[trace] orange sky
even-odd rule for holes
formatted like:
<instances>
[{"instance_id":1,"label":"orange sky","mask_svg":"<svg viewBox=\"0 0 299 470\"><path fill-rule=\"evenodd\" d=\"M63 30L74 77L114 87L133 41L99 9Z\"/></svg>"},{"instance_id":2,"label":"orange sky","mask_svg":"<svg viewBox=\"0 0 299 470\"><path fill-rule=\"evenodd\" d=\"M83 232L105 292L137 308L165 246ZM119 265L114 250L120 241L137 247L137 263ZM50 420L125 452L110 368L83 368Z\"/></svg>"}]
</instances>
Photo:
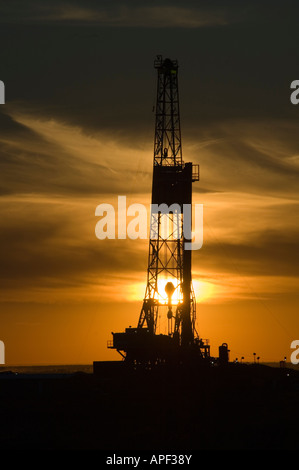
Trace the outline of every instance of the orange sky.
<instances>
[{"instance_id":1,"label":"orange sky","mask_svg":"<svg viewBox=\"0 0 299 470\"><path fill-rule=\"evenodd\" d=\"M220 8L217 2L162 2L160 10L150 4L125 8L117 2L76 2L76 8L55 1L43 3L43 8L20 7L16 13L9 2L0 6L1 37L7 48L0 53L1 71L6 90L6 104L0 107L0 338L6 345L6 364L90 364L95 360L112 360L120 356L105 347L113 332L137 325L145 289L149 240L97 240L95 208L102 203L117 205L117 196L126 195L128 204L141 203L149 207L151 196L156 78L153 62L157 53L178 60L183 149L183 159L200 165L200 182L193 185L193 203L203 204L203 247L193 253L193 275L197 306L197 328L201 337L210 340L212 355L218 355L218 346L224 342L229 344L232 357L252 361L254 352L265 362L289 358L291 341L298 339L299 325L298 307L299 169L298 109L290 103L290 83L296 79L298 28L293 6L282 13L275 1L270 9L260 1L232 2Z\"/></svg>"},{"instance_id":2,"label":"orange sky","mask_svg":"<svg viewBox=\"0 0 299 470\"><path fill-rule=\"evenodd\" d=\"M6 266L6 278L2 283L2 338L6 344L6 364L73 363L90 363L94 360L107 360L116 358L115 352L106 349L106 343L113 331L121 331L126 327L137 323L145 290L148 240L98 240L95 235L95 209L98 204L108 202L117 207L117 196L124 193L122 174L126 170L127 205L137 202L149 206L150 198L152 156L150 139L144 147L133 149L123 143L101 135L88 136L81 130L54 120L44 120L13 111L11 117L33 133L36 139L7 141L6 145L16 151L33 152L43 138L42 152L50 161L54 148L73 162L69 169L79 169L73 178L91 179L91 185L104 180L104 191L98 195L76 195L59 193L8 194L1 197L2 225L7 234L5 240L8 251L3 255ZM202 249L193 252L193 274L197 303L197 327L201 337L210 339L212 354L218 355L218 345L228 341L231 351L231 358L242 357L250 361L254 351L265 361L277 361L290 353L290 344L299 325L297 310L298 277L292 261L293 235L297 229L296 211L297 203L294 190L282 175L275 195L250 193L250 187L243 190L239 180L244 174L248 185L248 173L255 187L264 182L274 184L278 176L262 172L243 161L236 162L228 147L233 146L231 124L229 134L218 141L190 142L185 145L185 151L192 162L201 162L201 182L194 184L194 202L204 205L204 243ZM238 139L248 139L249 147L257 147L262 142L268 153L278 152L274 138L258 124L253 140L247 135L248 127L244 130L238 123ZM223 149L231 155L232 165L223 173L223 169L207 163L215 160ZM206 187L213 183L220 191L200 191L201 186ZM297 165L296 157L292 153L287 157L291 165ZM70 173L62 173L59 177L68 179L68 185L72 185Z\"/></svg>"}]
</instances>

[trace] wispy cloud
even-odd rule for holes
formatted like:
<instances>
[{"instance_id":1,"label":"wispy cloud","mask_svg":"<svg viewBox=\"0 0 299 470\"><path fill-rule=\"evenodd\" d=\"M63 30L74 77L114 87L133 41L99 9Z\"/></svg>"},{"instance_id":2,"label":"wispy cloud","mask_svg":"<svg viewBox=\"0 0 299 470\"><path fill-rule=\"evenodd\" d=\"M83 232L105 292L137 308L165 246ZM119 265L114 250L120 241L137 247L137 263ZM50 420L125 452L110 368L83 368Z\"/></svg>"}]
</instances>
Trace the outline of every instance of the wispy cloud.
<instances>
[{"instance_id":1,"label":"wispy cloud","mask_svg":"<svg viewBox=\"0 0 299 470\"><path fill-rule=\"evenodd\" d=\"M117 27L162 28L199 28L208 26L223 25L228 24L228 16L222 8L201 8L196 5L173 5L165 3L158 6L150 3L141 6L138 4L126 5L121 2L99 4L84 2L72 3L48 2L30 2L29 7L24 8L20 2L18 13L12 12L11 13L9 7L2 7L2 21L25 22L61 22L94 23L102 26Z\"/></svg>"},{"instance_id":2,"label":"wispy cloud","mask_svg":"<svg viewBox=\"0 0 299 470\"><path fill-rule=\"evenodd\" d=\"M297 125L290 119L281 120L267 118L269 119L244 119L224 120L220 122L213 122L208 126L204 125L197 133L197 140L193 139L190 149L185 147L189 155L200 164L202 177L205 187L216 188L220 191L244 193L251 194L260 198L274 197L299 200L298 180L299 176L298 154L299 144Z\"/></svg>"},{"instance_id":3,"label":"wispy cloud","mask_svg":"<svg viewBox=\"0 0 299 470\"><path fill-rule=\"evenodd\" d=\"M108 298L118 284L124 298L126 289L130 298L142 290L139 276L146 276L147 241L97 240L94 233L96 221L95 208L100 202L108 202L117 207L117 195L122 194L129 196L130 201L148 204L150 200L152 159L152 148L142 150L136 139L134 148L116 134L101 132L88 133L82 128L57 119L43 117L14 110L10 116L2 114L1 157L1 245L9 248L1 254L1 283L7 298L13 298L16 292L22 292L22 299L48 299L54 296L71 298L100 296ZM298 211L298 186L289 184L297 170L297 146L295 129L274 122L275 134L257 123L231 123L213 126L197 136L184 149L193 162L197 158L201 165L205 190L201 191L201 183L197 184L193 202L204 204L204 242L202 250L193 253L194 280L200 282L199 288L209 293L205 302L224 302L247 298L255 294L267 296L270 292L293 292L299 264L297 258L298 222L294 216Z\"/></svg>"},{"instance_id":4,"label":"wispy cloud","mask_svg":"<svg viewBox=\"0 0 299 470\"><path fill-rule=\"evenodd\" d=\"M155 28L166 28L170 27L183 28L196 28L214 25L225 25L227 21L222 13L205 11L195 8L195 9L171 6L153 6L133 7L123 6L117 9L111 11L98 9L94 10L82 8L74 8L68 4L60 8L55 12L46 16L45 19L64 21L85 21L97 23L105 26Z\"/></svg>"},{"instance_id":5,"label":"wispy cloud","mask_svg":"<svg viewBox=\"0 0 299 470\"><path fill-rule=\"evenodd\" d=\"M128 191L128 176L132 182L129 193L143 192L150 188L151 181L149 169L145 163L151 156L139 148L134 148L118 143L117 132L115 136L102 132L92 136L85 133L82 128L49 118L43 118L28 116L21 113L10 115L0 115L3 130L0 140L0 145L2 156L0 163L1 173L0 194L43 194L78 195L105 194L110 193L121 194Z\"/></svg>"}]
</instances>

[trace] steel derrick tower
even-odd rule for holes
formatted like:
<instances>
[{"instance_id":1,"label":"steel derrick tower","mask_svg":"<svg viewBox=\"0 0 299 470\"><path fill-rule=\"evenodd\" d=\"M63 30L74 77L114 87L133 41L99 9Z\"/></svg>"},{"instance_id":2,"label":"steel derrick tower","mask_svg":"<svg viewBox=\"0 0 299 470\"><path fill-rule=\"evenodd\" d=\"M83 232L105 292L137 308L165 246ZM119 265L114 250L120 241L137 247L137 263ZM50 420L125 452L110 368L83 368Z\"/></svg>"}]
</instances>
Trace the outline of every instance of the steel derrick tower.
<instances>
[{"instance_id":1,"label":"steel derrick tower","mask_svg":"<svg viewBox=\"0 0 299 470\"><path fill-rule=\"evenodd\" d=\"M191 187L192 181L198 180L198 168L189 163L185 165L182 159L182 149L179 104L178 77L178 63L169 59L164 60L159 55L154 64L158 74L157 87L154 152L151 223L146 293L138 325L139 328L145 326L155 334L160 311L167 304L168 335L173 335L174 339L179 343L185 344L193 341L195 330L195 297L192 290L191 277L191 250L185 250L184 215L183 204L192 204L192 192ZM176 307L176 312L172 311L173 303Z\"/></svg>"},{"instance_id":2,"label":"steel derrick tower","mask_svg":"<svg viewBox=\"0 0 299 470\"><path fill-rule=\"evenodd\" d=\"M190 250L192 210L192 183L199 180L199 166L184 162L182 156L182 147L179 102L178 77L178 61L158 56L153 65L157 71L157 93L155 111L155 129L150 232L146 289L137 328L127 328L125 333L113 333L113 340L107 346L118 350L127 361L156 363L183 357L187 351L195 350L198 357L209 358L209 346L199 339L195 328L196 312L195 296L192 288L191 259L192 250ZM161 324L167 324L167 333L162 334Z\"/></svg>"}]
</instances>

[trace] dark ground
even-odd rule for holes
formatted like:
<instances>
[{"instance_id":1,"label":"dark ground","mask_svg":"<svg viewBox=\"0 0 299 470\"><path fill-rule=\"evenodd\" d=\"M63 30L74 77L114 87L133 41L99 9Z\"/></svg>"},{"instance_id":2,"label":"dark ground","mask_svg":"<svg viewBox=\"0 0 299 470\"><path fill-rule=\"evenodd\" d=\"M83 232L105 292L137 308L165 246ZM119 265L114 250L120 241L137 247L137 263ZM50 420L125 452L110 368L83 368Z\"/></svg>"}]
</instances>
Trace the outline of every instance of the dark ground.
<instances>
[{"instance_id":1,"label":"dark ground","mask_svg":"<svg viewBox=\"0 0 299 470\"><path fill-rule=\"evenodd\" d=\"M58 376L0 373L0 418L1 422L0 450L43 449L95 449L107 451L136 450L177 451L237 449L282 449L299 450L299 372L291 369L280 369L255 364L251 365L231 364L225 368L213 368L205 370L183 368L170 370L160 369L152 371L125 371L114 364L115 370L107 368L104 363L99 374L78 373Z\"/></svg>"}]
</instances>

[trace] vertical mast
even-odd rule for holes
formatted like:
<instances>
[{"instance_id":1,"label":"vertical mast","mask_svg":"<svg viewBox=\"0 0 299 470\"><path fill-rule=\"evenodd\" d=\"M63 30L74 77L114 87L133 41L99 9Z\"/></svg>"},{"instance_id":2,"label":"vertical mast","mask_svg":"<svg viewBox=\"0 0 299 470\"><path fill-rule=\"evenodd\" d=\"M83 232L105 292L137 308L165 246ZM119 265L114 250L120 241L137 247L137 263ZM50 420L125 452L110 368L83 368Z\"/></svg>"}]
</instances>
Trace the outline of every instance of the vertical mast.
<instances>
[{"instance_id":1,"label":"vertical mast","mask_svg":"<svg viewBox=\"0 0 299 470\"><path fill-rule=\"evenodd\" d=\"M157 90L156 109L155 137L154 156L154 165L170 165L168 166L182 165L182 154L181 137L178 88L178 63L169 59L162 60L162 56L158 56L154 64L158 74Z\"/></svg>"},{"instance_id":2,"label":"vertical mast","mask_svg":"<svg viewBox=\"0 0 299 470\"><path fill-rule=\"evenodd\" d=\"M192 205L192 182L198 180L198 174L194 175L192 163L183 163L182 152L178 84L178 64L176 60L164 59L159 55L154 65L158 73L154 149L151 220L146 292L138 324L138 328L146 327L151 333L156 334L158 319L162 310L168 319L168 335L173 337L180 345L186 345L192 343L194 339L195 323L195 300L193 295L191 273L191 251L185 250L185 240L183 231L184 217L184 204Z\"/></svg>"}]
</instances>

